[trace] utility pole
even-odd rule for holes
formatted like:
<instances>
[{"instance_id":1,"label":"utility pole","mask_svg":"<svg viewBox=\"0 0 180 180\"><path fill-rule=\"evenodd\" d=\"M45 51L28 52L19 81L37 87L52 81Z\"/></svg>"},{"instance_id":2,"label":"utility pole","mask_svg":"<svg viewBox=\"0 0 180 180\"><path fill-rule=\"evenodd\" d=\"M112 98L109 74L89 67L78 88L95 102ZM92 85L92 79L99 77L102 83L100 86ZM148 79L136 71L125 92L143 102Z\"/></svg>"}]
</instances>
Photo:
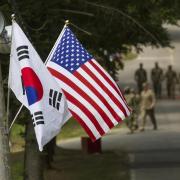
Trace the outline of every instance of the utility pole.
<instances>
[{"instance_id":1,"label":"utility pole","mask_svg":"<svg viewBox=\"0 0 180 180\"><path fill-rule=\"evenodd\" d=\"M5 117L6 119L5 107L4 94L3 89L2 76L1 65L1 61L0 63L0 180L10 180L11 178L10 172L9 157L10 152L9 150L9 146L8 139L7 130L5 126Z\"/></svg>"}]
</instances>

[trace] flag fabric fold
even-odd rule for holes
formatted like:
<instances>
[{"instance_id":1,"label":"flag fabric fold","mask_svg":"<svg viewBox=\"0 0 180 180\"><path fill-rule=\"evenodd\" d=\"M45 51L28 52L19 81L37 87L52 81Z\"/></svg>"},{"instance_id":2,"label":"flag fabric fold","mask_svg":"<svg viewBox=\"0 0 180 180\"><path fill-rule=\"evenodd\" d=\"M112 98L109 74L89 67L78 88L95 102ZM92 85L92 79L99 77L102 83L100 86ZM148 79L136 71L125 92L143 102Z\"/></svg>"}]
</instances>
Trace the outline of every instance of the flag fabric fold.
<instances>
[{"instance_id":1,"label":"flag fabric fold","mask_svg":"<svg viewBox=\"0 0 180 180\"><path fill-rule=\"evenodd\" d=\"M67 99L69 109L74 117L82 126L93 141L97 140L99 138L106 133L113 127L130 115L130 110L120 90L115 82L111 77L100 65L87 51L78 40L68 26L63 31L63 33L56 44L52 51L47 63L47 66L52 75L53 75L61 87Z\"/></svg>"},{"instance_id":2,"label":"flag fabric fold","mask_svg":"<svg viewBox=\"0 0 180 180\"><path fill-rule=\"evenodd\" d=\"M9 86L12 90L19 101L30 110L32 121L35 131L36 136L40 151L43 151L43 146L51 140L55 136L59 133L62 126L69 118L71 115L67 107L67 101L60 87L45 66L34 48L27 38L23 31L15 21L13 21L12 28L12 39L10 60L9 79Z\"/></svg>"}]
</instances>

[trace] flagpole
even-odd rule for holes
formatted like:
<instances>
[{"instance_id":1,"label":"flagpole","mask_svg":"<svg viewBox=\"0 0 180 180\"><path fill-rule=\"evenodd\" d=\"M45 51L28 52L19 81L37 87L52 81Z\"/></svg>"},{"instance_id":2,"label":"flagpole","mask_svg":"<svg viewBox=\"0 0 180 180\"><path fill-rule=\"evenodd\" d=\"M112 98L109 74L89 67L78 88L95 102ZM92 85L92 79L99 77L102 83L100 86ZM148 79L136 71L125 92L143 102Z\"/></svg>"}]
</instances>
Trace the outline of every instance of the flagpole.
<instances>
[{"instance_id":1,"label":"flagpole","mask_svg":"<svg viewBox=\"0 0 180 180\"><path fill-rule=\"evenodd\" d=\"M68 19L67 21L66 19L65 24L63 28L56 41L48 56L45 62L45 66L46 65L48 61L54 52L58 44L64 33L65 29L69 24L70 23Z\"/></svg>"},{"instance_id":2,"label":"flagpole","mask_svg":"<svg viewBox=\"0 0 180 180\"><path fill-rule=\"evenodd\" d=\"M67 20L66 19L65 24L59 36L58 37L58 38L55 43L48 56L44 64L46 65L49 59L52 55L54 53L55 49L57 46L59 41L62 37L64 33L65 29L69 24L69 20ZM19 109L14 118L9 128L8 132L10 132L11 129L16 120L20 113L24 105L22 104ZM13 19L12 17L12 20L15 20L15 15ZM13 15L12 16L13 18Z\"/></svg>"},{"instance_id":3,"label":"flagpole","mask_svg":"<svg viewBox=\"0 0 180 180\"><path fill-rule=\"evenodd\" d=\"M9 128L8 132L10 132L11 129L16 120L20 113L23 107L23 105L21 105L13 120Z\"/></svg>"}]
</instances>

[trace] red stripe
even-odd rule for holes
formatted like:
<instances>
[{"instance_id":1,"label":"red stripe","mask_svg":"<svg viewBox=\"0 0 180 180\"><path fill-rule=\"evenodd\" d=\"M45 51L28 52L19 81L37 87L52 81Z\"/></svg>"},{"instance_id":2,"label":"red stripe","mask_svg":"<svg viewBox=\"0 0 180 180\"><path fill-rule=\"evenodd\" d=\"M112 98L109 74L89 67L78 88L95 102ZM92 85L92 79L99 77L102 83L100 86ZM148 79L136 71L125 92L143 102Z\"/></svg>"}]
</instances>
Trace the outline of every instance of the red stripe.
<instances>
[{"instance_id":1,"label":"red stripe","mask_svg":"<svg viewBox=\"0 0 180 180\"><path fill-rule=\"evenodd\" d=\"M120 93L120 95L126 105L126 106L128 109L130 113L132 111L130 107L129 107L125 98L123 94L124 93L121 93L122 92L120 87L118 87L120 91Z\"/></svg>"},{"instance_id":2,"label":"red stripe","mask_svg":"<svg viewBox=\"0 0 180 180\"><path fill-rule=\"evenodd\" d=\"M76 77L77 78L87 86L100 100L107 108L110 112L114 118L117 122L122 121L121 117L116 113L112 107L108 102L103 96L102 94L97 91L93 85L89 83L89 81L82 76L77 70L75 73L73 73Z\"/></svg>"},{"instance_id":3,"label":"red stripe","mask_svg":"<svg viewBox=\"0 0 180 180\"><path fill-rule=\"evenodd\" d=\"M84 64L84 65L81 66L81 67L85 72L91 76L91 78L93 78L96 83L100 86L101 86L101 87L109 96L119 108L124 114L126 117L127 115L127 114L124 108L117 98L110 92L112 91L108 91L110 90L98 79L96 75L94 75L92 71Z\"/></svg>"},{"instance_id":4,"label":"red stripe","mask_svg":"<svg viewBox=\"0 0 180 180\"><path fill-rule=\"evenodd\" d=\"M87 93L86 93L80 88L72 81L62 74L55 70L49 67L48 68L52 75L61 80L68 85L73 89L80 95L90 103L99 113L108 126L110 128L114 127L114 125L109 118L104 112L96 103L92 98L87 95Z\"/></svg>"},{"instance_id":5,"label":"red stripe","mask_svg":"<svg viewBox=\"0 0 180 180\"><path fill-rule=\"evenodd\" d=\"M91 139L92 141L96 141L96 138L93 133L85 123L80 117L80 116L71 110L70 111L73 116L80 124L84 129Z\"/></svg>"},{"instance_id":6,"label":"red stripe","mask_svg":"<svg viewBox=\"0 0 180 180\"><path fill-rule=\"evenodd\" d=\"M88 117L94 125L99 133L100 133L101 136L105 134L104 130L102 128L97 121L93 114L81 103L79 101L66 91L65 90L63 91L67 99L71 102L76 106L80 108Z\"/></svg>"},{"instance_id":7,"label":"red stripe","mask_svg":"<svg viewBox=\"0 0 180 180\"><path fill-rule=\"evenodd\" d=\"M113 84L113 82L106 74L102 69L97 66L99 65L97 65L92 61L94 60L90 60L89 62L101 75L113 88L120 96L122 100L123 100L127 107L130 112L131 110L128 106L126 101L122 93L121 92L120 88L119 88L115 82Z\"/></svg>"},{"instance_id":8,"label":"red stripe","mask_svg":"<svg viewBox=\"0 0 180 180\"><path fill-rule=\"evenodd\" d=\"M121 93L118 91L120 91L119 88L116 87L116 86L112 81L106 74L103 70L98 67L91 59L90 61L88 61L101 75L113 88L121 97Z\"/></svg>"}]
</instances>

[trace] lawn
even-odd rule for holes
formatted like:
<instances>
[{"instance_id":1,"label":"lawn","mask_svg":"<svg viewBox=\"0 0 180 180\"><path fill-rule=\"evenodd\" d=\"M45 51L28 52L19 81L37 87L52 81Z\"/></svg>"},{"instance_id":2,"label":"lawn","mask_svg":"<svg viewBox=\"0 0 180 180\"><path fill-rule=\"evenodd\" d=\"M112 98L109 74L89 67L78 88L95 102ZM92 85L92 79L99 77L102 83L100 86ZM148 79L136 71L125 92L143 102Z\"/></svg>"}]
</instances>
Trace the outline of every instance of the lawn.
<instances>
[{"instance_id":1,"label":"lawn","mask_svg":"<svg viewBox=\"0 0 180 180\"><path fill-rule=\"evenodd\" d=\"M85 180L83 179L90 180L116 180L114 179L129 180L128 174L127 159L127 155L122 152L103 152L102 154L88 155L83 154L81 151L64 150L57 147L55 156L54 161L52 165L53 168L44 172L45 176L45 180L60 180L58 179L67 180ZM23 165L24 159L23 161L24 146L25 142L23 137L25 128L21 125L15 124L11 132L11 150L12 172L13 176L12 180L23 180ZM75 137L85 136L86 134L82 128L74 119L70 119L64 126L60 134L58 135L57 140L61 140L70 138ZM124 123L115 128L120 128Z\"/></svg>"},{"instance_id":2,"label":"lawn","mask_svg":"<svg viewBox=\"0 0 180 180\"><path fill-rule=\"evenodd\" d=\"M44 174L44 180L60 180L58 179L65 180L118 180L116 179L125 180L129 180L128 169L128 163L127 154L120 152L104 152L101 154L96 154L90 155L84 154L80 151L67 150L58 148L56 148L56 152L54 157L54 161L52 164L52 168L45 171ZM17 152L11 154L13 176L12 180L23 180L23 152Z\"/></svg>"},{"instance_id":3,"label":"lawn","mask_svg":"<svg viewBox=\"0 0 180 180\"><path fill-rule=\"evenodd\" d=\"M117 152L104 152L101 154L96 154L90 155L84 154L80 151L57 149L53 164L52 163L53 168L45 172L45 180L60 180L58 179L67 180L115 180L119 179L123 180L127 180L129 179L128 172L127 156L125 153L121 152L115 153Z\"/></svg>"}]
</instances>

